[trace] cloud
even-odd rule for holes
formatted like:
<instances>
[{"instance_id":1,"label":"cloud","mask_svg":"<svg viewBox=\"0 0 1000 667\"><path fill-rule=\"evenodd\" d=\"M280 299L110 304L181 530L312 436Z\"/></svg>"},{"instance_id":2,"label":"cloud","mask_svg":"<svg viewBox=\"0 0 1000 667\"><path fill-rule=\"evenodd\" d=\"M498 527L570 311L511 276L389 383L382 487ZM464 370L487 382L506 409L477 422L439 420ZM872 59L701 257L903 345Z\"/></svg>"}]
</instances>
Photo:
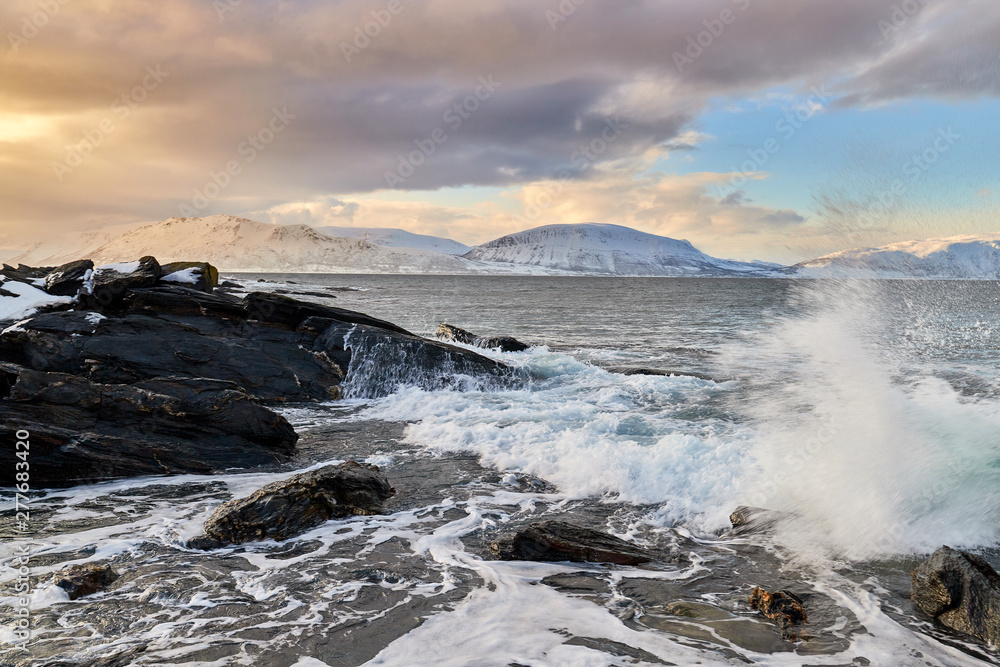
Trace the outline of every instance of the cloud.
<instances>
[{"instance_id":1,"label":"cloud","mask_svg":"<svg viewBox=\"0 0 1000 667\"><path fill-rule=\"evenodd\" d=\"M995 3L971 0L949 4L950 12L928 6L885 37L878 23L893 15L896 0L776 0L748 3L717 0L586 2L553 31L545 15L550 3L515 0L409 2L348 58L344 51L386 6L385 0L345 0L335 3L246 0L223 12L204 0L164 0L119 6L100 0L66 2L36 34L4 55L4 129L0 134L2 232L29 234L173 216L208 188L217 190L200 213L272 211L283 219L335 218L357 223L374 204L338 209L333 199L381 191L392 173L439 130L444 136L396 189L415 192L467 186L529 191L568 174L567 188L586 200L586 187L610 188L614 177L602 167L699 146L697 119L712 101L763 95L777 86L796 94L822 82L835 81L840 105L869 105L918 95L968 100L997 93L995 37L1000 13ZM698 188L642 179L634 188L617 183L633 203L628 218L649 226L655 219L714 239L734 219L741 230L776 225L745 200L721 203L697 198ZM727 9L736 17L681 72L673 59ZM275 108L287 108L295 119L250 160L241 152L247 141L265 131ZM0 22L17 32L38 6L29 1L0 3ZM499 82L497 90L456 123L447 114L477 92L483 77ZM430 226L452 224L461 232L466 218L448 208L420 212ZM574 159L600 139L610 121L626 128L591 160ZM142 84L150 66L170 74L138 100L121 101ZM643 207L675 205L678 196L699 199L682 213ZM53 167L83 153L79 165L59 179ZM474 211L467 218L508 226L511 219ZM610 218L613 211L593 201L577 208ZM289 202L316 203L317 208L296 209ZM235 160L240 173L224 175ZM106 119L114 130L99 131Z\"/></svg>"}]
</instances>

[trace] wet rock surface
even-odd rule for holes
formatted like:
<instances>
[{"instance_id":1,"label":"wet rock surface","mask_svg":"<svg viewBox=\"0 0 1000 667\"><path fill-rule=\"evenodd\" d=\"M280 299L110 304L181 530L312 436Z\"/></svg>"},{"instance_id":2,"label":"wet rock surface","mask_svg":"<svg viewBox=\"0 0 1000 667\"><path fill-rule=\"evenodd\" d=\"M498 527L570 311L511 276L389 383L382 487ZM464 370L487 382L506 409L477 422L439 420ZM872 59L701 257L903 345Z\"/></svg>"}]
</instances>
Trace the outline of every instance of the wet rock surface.
<instances>
[{"instance_id":1,"label":"wet rock surface","mask_svg":"<svg viewBox=\"0 0 1000 667\"><path fill-rule=\"evenodd\" d=\"M376 466L349 461L343 464L328 466L267 485L248 497L227 502L219 508L205 524L205 535L188 542L192 548L206 549L267 539L285 540L307 531L333 518L355 515L369 515L381 512L383 502L394 494L395 490Z\"/></svg>"},{"instance_id":2,"label":"wet rock surface","mask_svg":"<svg viewBox=\"0 0 1000 667\"><path fill-rule=\"evenodd\" d=\"M930 557L915 568L911 574L912 588L911 598L916 605L944 625L955 630L994 644L1000 644L1000 576L987 561L978 555L942 546Z\"/></svg>"},{"instance_id":3,"label":"wet rock surface","mask_svg":"<svg viewBox=\"0 0 1000 667\"><path fill-rule=\"evenodd\" d=\"M510 560L563 561L606 563L633 565L649 562L655 559L654 555L637 546L608 534L563 521L553 520L533 523L521 530L508 542L497 542L491 548L492 554L499 559Z\"/></svg>"},{"instance_id":4,"label":"wet rock surface","mask_svg":"<svg viewBox=\"0 0 1000 667\"><path fill-rule=\"evenodd\" d=\"M53 583L67 592L71 601L103 590L119 578L119 574L108 563L87 563L70 566L56 573L53 578Z\"/></svg>"},{"instance_id":5,"label":"wet rock surface","mask_svg":"<svg viewBox=\"0 0 1000 667\"><path fill-rule=\"evenodd\" d=\"M31 434L31 482L36 486L59 486L146 474L210 473L236 467L256 466L288 460L298 437L286 419L252 400L235 384L207 378L174 377L151 380L131 385L98 383L81 376L36 371L6 363L2 369L9 385L8 394L0 403L0 413L5 423L14 423ZM0 475L0 485L14 485L14 451L7 451L10 465Z\"/></svg>"},{"instance_id":6,"label":"wet rock surface","mask_svg":"<svg viewBox=\"0 0 1000 667\"><path fill-rule=\"evenodd\" d=\"M185 285L162 280L165 269L152 257L90 272L88 260L56 268L6 267L5 272L27 282L52 277L53 288L68 291L78 282L84 283L76 302L56 312L38 314L0 333L0 361L8 369L0 374L0 413L31 433L42 455L32 466L32 481L37 485L63 485L144 474L210 473L226 468L267 465L286 461L296 439L289 424L259 404L340 400L348 387L356 396L372 397L391 393L404 383L428 388L459 387L471 381L507 387L520 380L514 370L468 350L415 336L398 326L361 313L265 293L251 293L242 299L221 292L211 293L218 274L208 263L189 262L166 264L167 277L184 271L200 271L205 284ZM2 455L8 471L14 471L12 450ZM9 483L12 472L0 475L0 484Z\"/></svg>"},{"instance_id":7,"label":"wet rock surface","mask_svg":"<svg viewBox=\"0 0 1000 667\"><path fill-rule=\"evenodd\" d=\"M530 346L521 342L510 336L502 336L482 337L460 328L446 323L441 323L436 330L436 337L446 341L452 341L487 349L499 349L505 352L515 352L527 350Z\"/></svg>"}]
</instances>

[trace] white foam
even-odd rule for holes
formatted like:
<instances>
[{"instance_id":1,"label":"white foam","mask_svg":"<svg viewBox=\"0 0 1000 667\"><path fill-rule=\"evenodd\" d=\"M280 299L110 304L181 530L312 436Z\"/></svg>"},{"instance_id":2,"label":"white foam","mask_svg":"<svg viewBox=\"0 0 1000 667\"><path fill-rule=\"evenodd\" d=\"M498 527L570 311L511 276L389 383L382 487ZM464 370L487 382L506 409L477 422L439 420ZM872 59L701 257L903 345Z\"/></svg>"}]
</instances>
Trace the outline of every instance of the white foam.
<instances>
[{"instance_id":1,"label":"white foam","mask_svg":"<svg viewBox=\"0 0 1000 667\"><path fill-rule=\"evenodd\" d=\"M734 494L730 504L747 504L794 512L802 518L789 525L784 537L801 552L836 554L853 560L898 553L930 551L945 543L965 547L993 544L1000 540L1000 472L995 463L1000 446L1000 403L993 397L963 397L943 380L928 376L908 365L904 348L886 343L885 322L874 298L877 285L826 285L805 296L812 300L809 314L780 322L767 336L753 342L764 384L753 392L757 398L746 406L758 423L746 486ZM738 347L731 352L745 358L746 348ZM768 374L766 365L780 371Z\"/></svg>"}]
</instances>

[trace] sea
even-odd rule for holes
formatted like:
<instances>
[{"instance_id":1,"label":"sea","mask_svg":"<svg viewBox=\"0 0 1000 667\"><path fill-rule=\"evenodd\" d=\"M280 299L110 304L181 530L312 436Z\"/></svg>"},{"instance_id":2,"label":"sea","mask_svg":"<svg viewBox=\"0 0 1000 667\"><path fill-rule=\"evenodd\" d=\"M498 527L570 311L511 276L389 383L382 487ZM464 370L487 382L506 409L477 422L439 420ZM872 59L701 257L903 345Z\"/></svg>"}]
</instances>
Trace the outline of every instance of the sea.
<instances>
[{"instance_id":1,"label":"sea","mask_svg":"<svg viewBox=\"0 0 1000 667\"><path fill-rule=\"evenodd\" d=\"M280 407L302 436L293 462L272 469L120 480L33 495L31 533L16 532L8 515L0 529L0 665L385 666L831 665L934 666L1000 664L998 650L937 625L910 602L910 571L941 544L975 551L1000 567L1000 283L993 281L820 281L779 279L237 274L235 293L264 290L367 313L431 338L442 321L482 335L511 335L531 346L524 352L479 351L519 370L516 386L492 387L470 378L439 391L402 381L390 388L356 368L342 401ZM352 459L378 464L398 491L383 515L332 521L286 542L263 541L201 553L184 547L220 504L301 470ZM657 554L658 560L642 566L494 561L490 545L536 520L565 520L631 540ZM72 601L46 578L67 564L109 560L122 577L106 592ZM26 543L32 552L32 636L25 651L12 649L14 551ZM748 606L754 586L794 592L804 603L809 623L783 629ZM729 515L739 506L767 508L785 518L762 531L732 530Z\"/></svg>"}]
</instances>

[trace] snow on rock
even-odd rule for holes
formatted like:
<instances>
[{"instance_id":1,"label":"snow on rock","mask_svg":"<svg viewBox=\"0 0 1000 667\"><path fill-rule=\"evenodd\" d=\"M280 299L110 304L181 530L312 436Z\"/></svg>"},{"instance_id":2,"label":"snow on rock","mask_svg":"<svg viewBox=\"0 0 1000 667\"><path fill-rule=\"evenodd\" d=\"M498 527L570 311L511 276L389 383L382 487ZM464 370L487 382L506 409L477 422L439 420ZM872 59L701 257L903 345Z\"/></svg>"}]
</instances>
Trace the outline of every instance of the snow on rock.
<instances>
[{"instance_id":1,"label":"snow on rock","mask_svg":"<svg viewBox=\"0 0 1000 667\"><path fill-rule=\"evenodd\" d=\"M3 289L16 295L12 297L0 295L0 321L10 321L19 320L28 316L44 305L72 303L72 297L53 296L31 285L15 281L7 281L0 284Z\"/></svg>"},{"instance_id":2,"label":"snow on rock","mask_svg":"<svg viewBox=\"0 0 1000 667\"><path fill-rule=\"evenodd\" d=\"M1000 280L1000 233L986 235L970 235L895 243L879 247L852 249L838 252L795 265L795 277L838 278L876 278L975 279Z\"/></svg>"},{"instance_id":3,"label":"snow on rock","mask_svg":"<svg viewBox=\"0 0 1000 667\"><path fill-rule=\"evenodd\" d=\"M689 242L653 235L618 225L588 223L548 225L508 235L477 247L463 257L471 260L539 267L576 273L647 276L752 275L779 275L780 265L716 259L698 250Z\"/></svg>"},{"instance_id":4,"label":"snow on rock","mask_svg":"<svg viewBox=\"0 0 1000 667\"><path fill-rule=\"evenodd\" d=\"M160 282L167 282L185 284L197 284L201 276L201 269L197 267L192 267L165 275L160 278Z\"/></svg>"},{"instance_id":5,"label":"snow on rock","mask_svg":"<svg viewBox=\"0 0 1000 667\"><path fill-rule=\"evenodd\" d=\"M374 228L326 226L315 228L328 236L361 239L378 246L396 248L408 248L433 251L451 255L462 255L470 251L472 247L450 239L414 233L399 229L389 228Z\"/></svg>"},{"instance_id":6,"label":"snow on rock","mask_svg":"<svg viewBox=\"0 0 1000 667\"><path fill-rule=\"evenodd\" d=\"M96 273L115 272L124 275L134 273L139 269L140 263L139 261L134 261L128 262L111 263L96 267L94 270Z\"/></svg>"}]
</instances>

